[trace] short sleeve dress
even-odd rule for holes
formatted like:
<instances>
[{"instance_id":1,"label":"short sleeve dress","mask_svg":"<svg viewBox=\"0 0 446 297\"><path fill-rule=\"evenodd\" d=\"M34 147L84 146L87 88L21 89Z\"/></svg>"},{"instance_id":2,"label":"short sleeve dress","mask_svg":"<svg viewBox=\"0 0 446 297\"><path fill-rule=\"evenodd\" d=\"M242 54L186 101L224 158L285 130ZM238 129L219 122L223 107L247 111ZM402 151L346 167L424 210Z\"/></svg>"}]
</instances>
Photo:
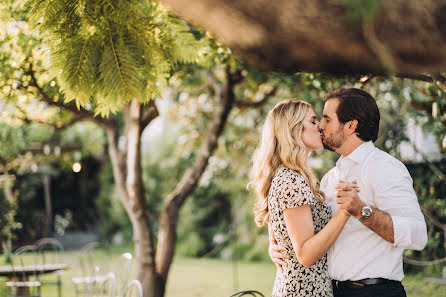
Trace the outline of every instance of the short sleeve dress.
<instances>
[{"instance_id":1,"label":"short sleeve dress","mask_svg":"<svg viewBox=\"0 0 446 297\"><path fill-rule=\"evenodd\" d=\"M272 297L308 297L312 296L316 297L333 297L331 282L328 272L326 255L320 259L310 267L306 267L299 263L297 259L290 239L287 231L283 214L283 210L287 208L293 208L304 205L310 205L311 209L315 232L316 233L324 227L332 216L330 207L318 201L314 196L308 184L305 180L297 171L281 166L276 172L272 180L268 196L268 205L270 217L268 222L279 245L285 247L290 257L287 261L288 266L284 267L284 271L277 270L276 276L273 288Z\"/></svg>"}]
</instances>

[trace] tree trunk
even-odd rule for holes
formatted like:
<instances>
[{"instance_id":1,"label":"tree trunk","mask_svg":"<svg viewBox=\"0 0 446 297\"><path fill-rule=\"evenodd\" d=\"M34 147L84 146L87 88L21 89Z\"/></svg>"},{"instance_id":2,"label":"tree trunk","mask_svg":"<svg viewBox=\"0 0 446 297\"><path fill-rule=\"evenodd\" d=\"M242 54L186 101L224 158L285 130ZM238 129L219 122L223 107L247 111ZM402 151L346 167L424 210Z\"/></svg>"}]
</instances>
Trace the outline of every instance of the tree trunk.
<instances>
[{"instance_id":1,"label":"tree trunk","mask_svg":"<svg viewBox=\"0 0 446 297\"><path fill-rule=\"evenodd\" d=\"M14 203L14 199L15 200L12 187L13 187L13 181L9 175L7 171L6 171L3 173L5 177L6 177L4 185L4 194L6 198L9 202L10 204Z\"/></svg>"},{"instance_id":2,"label":"tree trunk","mask_svg":"<svg viewBox=\"0 0 446 297\"><path fill-rule=\"evenodd\" d=\"M144 297L156 297L158 291L158 277L155 268L155 259L153 235L153 230L149 223L149 218L145 204L145 197L142 184L141 157L140 143L141 127L140 121L141 113L141 107L139 101L133 100L129 104L125 110L125 134L126 144L125 148L120 149L118 146L118 129L116 126L107 128L109 152L112 162L115 181L120 193L121 199L132 224L137 278L142 282L144 293Z\"/></svg>"},{"instance_id":3,"label":"tree trunk","mask_svg":"<svg viewBox=\"0 0 446 297\"><path fill-rule=\"evenodd\" d=\"M50 180L51 180L49 175L43 175L44 201L45 199L45 209L44 232L43 237L52 237L52 210L50 184Z\"/></svg>"},{"instance_id":4,"label":"tree trunk","mask_svg":"<svg viewBox=\"0 0 446 297\"><path fill-rule=\"evenodd\" d=\"M432 74L445 72L446 66L446 0L431 0L355 1L293 0L259 0L243 1L209 0L184 1L180 0L160 0L181 16L216 35L238 55L254 66L291 72L304 71L311 72L377 74L385 73L418 74L426 72ZM365 1L372 8L366 8Z\"/></svg>"},{"instance_id":5,"label":"tree trunk","mask_svg":"<svg viewBox=\"0 0 446 297\"><path fill-rule=\"evenodd\" d=\"M209 159L212 155L217 146L218 139L224 128L226 121L234 103L234 95L233 90L235 83L232 78L229 68L226 69L227 81L222 91L221 86L216 88L217 105L214 110L213 120L207 134L202 143L196 160L193 165L188 168L173 192L168 196L160 218L160 229L158 235L158 241L156 259L156 268L160 278L160 289L158 297L164 297L168 274L174 255L177 236L176 228L180 209L186 199L195 188L202 174L206 168Z\"/></svg>"}]
</instances>

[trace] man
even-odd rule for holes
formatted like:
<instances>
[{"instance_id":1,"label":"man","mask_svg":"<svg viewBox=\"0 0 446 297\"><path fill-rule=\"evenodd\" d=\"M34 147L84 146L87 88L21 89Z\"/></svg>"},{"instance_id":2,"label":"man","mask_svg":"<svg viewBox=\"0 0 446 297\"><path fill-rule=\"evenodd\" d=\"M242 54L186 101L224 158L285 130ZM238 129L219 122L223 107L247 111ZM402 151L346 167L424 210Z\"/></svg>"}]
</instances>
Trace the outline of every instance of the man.
<instances>
[{"instance_id":1,"label":"man","mask_svg":"<svg viewBox=\"0 0 446 297\"><path fill-rule=\"evenodd\" d=\"M334 213L343 208L352 215L335 243L328 252L328 267L335 297L354 296L407 296L401 282L404 275L403 270L402 255L405 249L422 250L427 242L426 225L412 185L412 180L405 166L399 161L388 154L376 148L373 143L377 139L380 119L379 110L373 97L363 90L351 88L349 89L337 89L327 94L324 99L325 103L322 119L319 126L324 147L341 155L335 166L321 179L321 190L325 192L328 204ZM283 249L275 244L274 238L271 238L270 256L279 269L288 255L281 253ZM359 193L355 188L359 187Z\"/></svg>"}]
</instances>

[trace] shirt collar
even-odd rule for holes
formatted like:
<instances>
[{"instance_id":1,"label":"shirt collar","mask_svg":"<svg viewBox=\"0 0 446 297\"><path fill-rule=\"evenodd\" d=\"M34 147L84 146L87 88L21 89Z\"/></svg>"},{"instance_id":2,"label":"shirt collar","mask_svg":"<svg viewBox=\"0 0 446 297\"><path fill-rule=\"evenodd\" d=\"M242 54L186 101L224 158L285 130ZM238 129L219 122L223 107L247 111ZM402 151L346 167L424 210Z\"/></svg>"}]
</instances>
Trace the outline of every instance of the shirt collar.
<instances>
[{"instance_id":1,"label":"shirt collar","mask_svg":"<svg viewBox=\"0 0 446 297\"><path fill-rule=\"evenodd\" d=\"M336 163L336 166L340 165L343 160L348 160L346 159L353 161L358 164L361 163L371 150L375 147L372 141L367 141L358 146L355 150L348 155L349 156L343 157L341 156Z\"/></svg>"}]
</instances>

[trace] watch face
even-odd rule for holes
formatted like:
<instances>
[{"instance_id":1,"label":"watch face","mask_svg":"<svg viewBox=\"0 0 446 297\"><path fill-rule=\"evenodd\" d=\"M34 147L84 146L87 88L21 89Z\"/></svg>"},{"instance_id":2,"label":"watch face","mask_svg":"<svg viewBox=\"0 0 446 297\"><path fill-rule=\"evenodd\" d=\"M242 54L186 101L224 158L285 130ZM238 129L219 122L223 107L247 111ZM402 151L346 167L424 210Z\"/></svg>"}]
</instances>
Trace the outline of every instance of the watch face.
<instances>
[{"instance_id":1,"label":"watch face","mask_svg":"<svg viewBox=\"0 0 446 297\"><path fill-rule=\"evenodd\" d=\"M362 215L365 216L371 216L372 212L372 209L369 207L363 207L362 210Z\"/></svg>"}]
</instances>

